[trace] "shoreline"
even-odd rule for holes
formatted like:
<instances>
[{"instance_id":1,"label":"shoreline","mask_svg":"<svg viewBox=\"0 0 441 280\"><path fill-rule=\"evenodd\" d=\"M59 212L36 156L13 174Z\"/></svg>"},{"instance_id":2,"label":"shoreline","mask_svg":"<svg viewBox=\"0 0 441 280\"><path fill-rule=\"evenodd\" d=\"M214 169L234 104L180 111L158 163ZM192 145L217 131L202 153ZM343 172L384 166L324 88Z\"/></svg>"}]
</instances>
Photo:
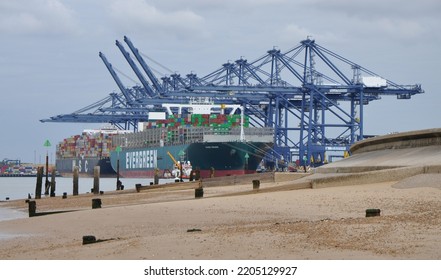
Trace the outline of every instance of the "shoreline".
<instances>
[{"instance_id":1,"label":"shoreline","mask_svg":"<svg viewBox=\"0 0 441 280\"><path fill-rule=\"evenodd\" d=\"M26 218L28 217L28 212L23 209L16 209L2 206L2 202L0 202L0 222L3 221L19 219ZM1 231L0 229L0 233L1 235Z\"/></svg>"}]
</instances>

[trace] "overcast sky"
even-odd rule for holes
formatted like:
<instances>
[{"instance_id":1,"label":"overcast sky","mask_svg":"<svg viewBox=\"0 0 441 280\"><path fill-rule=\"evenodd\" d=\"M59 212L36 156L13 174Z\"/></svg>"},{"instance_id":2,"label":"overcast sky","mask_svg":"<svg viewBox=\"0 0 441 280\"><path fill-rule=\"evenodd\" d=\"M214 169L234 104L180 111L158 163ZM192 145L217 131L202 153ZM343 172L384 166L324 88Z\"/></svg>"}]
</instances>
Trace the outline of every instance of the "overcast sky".
<instances>
[{"instance_id":1,"label":"overcast sky","mask_svg":"<svg viewBox=\"0 0 441 280\"><path fill-rule=\"evenodd\" d=\"M398 84L412 84L421 83L425 93L408 100L398 100L392 97L373 102L365 108L365 134L385 134L391 132L441 127L441 92L435 88L439 82L441 59L441 0L366 0L362 1L342 0L146 0L0 0L0 7L0 104L2 127L0 142L0 158L20 159L27 162L43 162L47 150L42 146L47 138L53 144L48 153L53 157L56 143L87 128L100 128L100 124L40 123L39 120L60 114L70 113L101 99L118 89L98 55L101 50L115 67L132 78L136 78L115 44L116 39L122 41L126 34L141 52L182 75L193 72L203 76L217 69L225 62L243 57L253 61L275 46L283 51L295 46L310 35L319 44L365 67ZM126 86L133 86L134 82L122 77Z\"/></svg>"}]
</instances>

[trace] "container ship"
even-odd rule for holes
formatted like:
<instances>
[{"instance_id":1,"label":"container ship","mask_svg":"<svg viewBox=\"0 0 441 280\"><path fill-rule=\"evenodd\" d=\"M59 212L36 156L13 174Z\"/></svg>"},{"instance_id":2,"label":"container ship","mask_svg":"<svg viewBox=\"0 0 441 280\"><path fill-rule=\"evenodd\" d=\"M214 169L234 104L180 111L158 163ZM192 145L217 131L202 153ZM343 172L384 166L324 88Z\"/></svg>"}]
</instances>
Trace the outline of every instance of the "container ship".
<instances>
[{"instance_id":1,"label":"container ship","mask_svg":"<svg viewBox=\"0 0 441 280\"><path fill-rule=\"evenodd\" d=\"M96 166L100 166L100 175L104 177L109 177L116 176L116 172L113 169L110 162L110 150L112 146L112 136L122 133L128 133L125 131L121 131L113 127L103 127L105 128L93 130L85 130L79 135L75 135L65 139L56 145L56 158L55 165L57 172L63 176L69 176L73 174L74 167L78 166L80 175L85 176L93 176L94 168Z\"/></svg>"},{"instance_id":2,"label":"container ship","mask_svg":"<svg viewBox=\"0 0 441 280\"><path fill-rule=\"evenodd\" d=\"M118 170L121 177L152 177L156 175L165 178L190 178L193 172L197 172L201 178L255 173L257 168L268 151L273 148L273 128L265 128L249 127L249 117L239 114L233 114L241 107L237 105L227 106L202 103L185 105L181 104L163 104L167 112L149 113L149 121L145 123L143 131L127 134L112 136L112 148L110 154L111 164L114 170ZM178 113L172 113L172 108L178 109ZM225 110L229 110L231 112L226 115Z\"/></svg>"}]
</instances>

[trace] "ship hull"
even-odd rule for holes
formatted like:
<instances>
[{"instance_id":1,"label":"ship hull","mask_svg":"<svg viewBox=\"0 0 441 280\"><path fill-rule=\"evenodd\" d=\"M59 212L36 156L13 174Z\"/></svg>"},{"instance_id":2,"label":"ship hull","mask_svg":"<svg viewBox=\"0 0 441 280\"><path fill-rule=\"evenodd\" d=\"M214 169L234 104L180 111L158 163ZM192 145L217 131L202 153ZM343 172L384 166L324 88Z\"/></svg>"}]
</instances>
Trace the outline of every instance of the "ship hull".
<instances>
[{"instance_id":1,"label":"ship hull","mask_svg":"<svg viewBox=\"0 0 441 280\"><path fill-rule=\"evenodd\" d=\"M116 176L116 173L111 166L110 157L100 158L91 157L83 158L77 157L79 158L70 158L56 159L56 164L55 162L56 170L63 176L72 176L75 166L78 166L80 176L94 176L94 167L99 165L100 169L100 176L105 177L112 177Z\"/></svg>"},{"instance_id":2,"label":"ship hull","mask_svg":"<svg viewBox=\"0 0 441 280\"><path fill-rule=\"evenodd\" d=\"M119 173L121 177L132 178L146 177L151 179L155 174L156 167L159 176L167 178L178 177L172 170L177 169L172 157L181 162L184 169L182 173L184 178L188 177L188 169L195 171L199 169L201 178L236 175L255 173L257 167L268 150L272 148L272 143L248 142L202 142L196 143L172 146L157 147L130 149L125 149L118 153L114 151L111 154L111 164L115 172L118 168L118 158L119 160ZM167 153L168 151L172 156L171 158Z\"/></svg>"}]
</instances>

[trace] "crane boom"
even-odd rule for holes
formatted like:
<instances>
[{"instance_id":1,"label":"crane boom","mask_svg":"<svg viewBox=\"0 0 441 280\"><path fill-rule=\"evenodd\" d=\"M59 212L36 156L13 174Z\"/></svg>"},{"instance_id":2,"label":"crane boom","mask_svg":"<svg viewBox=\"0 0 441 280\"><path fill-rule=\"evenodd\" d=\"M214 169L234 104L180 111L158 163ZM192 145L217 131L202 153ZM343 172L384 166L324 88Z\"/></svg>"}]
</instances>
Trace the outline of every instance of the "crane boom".
<instances>
[{"instance_id":1,"label":"crane boom","mask_svg":"<svg viewBox=\"0 0 441 280\"><path fill-rule=\"evenodd\" d=\"M109 63L107 59L103 53L99 51L99 55L102 60L113 78L117 84L124 96L128 104L132 104L132 100L130 94L127 89L123 84L118 76L114 70L111 63Z\"/></svg>"},{"instance_id":2,"label":"crane boom","mask_svg":"<svg viewBox=\"0 0 441 280\"><path fill-rule=\"evenodd\" d=\"M179 170L180 168L180 163L177 161L176 160L173 156L168 150L167 152L168 156L169 156L177 167Z\"/></svg>"},{"instance_id":3,"label":"crane boom","mask_svg":"<svg viewBox=\"0 0 441 280\"><path fill-rule=\"evenodd\" d=\"M125 50L122 44L117 40L116 39L116 44L125 58L141 82L150 97L153 97L155 94L145 78L139 70L135 63L134 62L131 58L129 53Z\"/></svg>"},{"instance_id":4,"label":"crane boom","mask_svg":"<svg viewBox=\"0 0 441 280\"><path fill-rule=\"evenodd\" d=\"M127 36L124 36L124 40L127 44L146 73L151 81L152 81L153 86L157 92L162 93L163 93L163 89L160 83L150 68L144 60L140 54L138 50L133 44Z\"/></svg>"}]
</instances>

